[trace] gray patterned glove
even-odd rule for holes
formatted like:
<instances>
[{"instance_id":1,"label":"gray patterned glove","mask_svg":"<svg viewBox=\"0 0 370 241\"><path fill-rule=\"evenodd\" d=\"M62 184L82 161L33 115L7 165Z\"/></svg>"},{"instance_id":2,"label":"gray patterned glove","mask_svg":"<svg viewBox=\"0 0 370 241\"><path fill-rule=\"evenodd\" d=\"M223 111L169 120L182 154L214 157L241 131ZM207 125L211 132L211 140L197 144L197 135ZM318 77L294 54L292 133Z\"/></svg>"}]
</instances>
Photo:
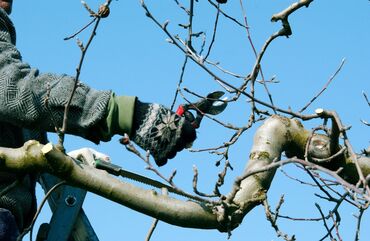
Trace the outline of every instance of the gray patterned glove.
<instances>
[{"instance_id":1,"label":"gray patterned glove","mask_svg":"<svg viewBox=\"0 0 370 241\"><path fill-rule=\"evenodd\" d=\"M161 105L155 104L143 103L137 100L136 100L133 124L133 133L131 139L138 145L145 150L149 150L151 154L154 158L158 166L166 165L168 159L175 157L176 153L182 150L186 147L189 147L196 138L196 133L194 128L189 121L173 112Z\"/></svg>"}]
</instances>

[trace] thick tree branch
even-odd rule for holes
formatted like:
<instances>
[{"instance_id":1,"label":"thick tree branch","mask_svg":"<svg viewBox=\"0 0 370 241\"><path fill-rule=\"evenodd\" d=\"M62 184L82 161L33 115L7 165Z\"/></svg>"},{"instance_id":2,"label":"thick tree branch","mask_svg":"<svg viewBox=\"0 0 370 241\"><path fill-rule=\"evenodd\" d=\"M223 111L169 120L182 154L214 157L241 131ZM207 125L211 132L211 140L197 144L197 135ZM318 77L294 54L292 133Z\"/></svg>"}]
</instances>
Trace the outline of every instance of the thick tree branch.
<instances>
[{"instance_id":1,"label":"thick tree branch","mask_svg":"<svg viewBox=\"0 0 370 241\"><path fill-rule=\"evenodd\" d=\"M20 173L35 172L48 172L66 181L70 184L87 190L135 210L175 225L186 227L196 228L213 229L218 227L218 223L211 207L207 207L207 203L200 203L193 201L181 201L158 193L152 190L147 190L119 180L109 175L105 172L75 161L70 157L65 155L50 144L44 146L35 141L29 141L22 147L17 149L5 148L0 148L1 170Z\"/></svg>"},{"instance_id":2,"label":"thick tree branch","mask_svg":"<svg viewBox=\"0 0 370 241\"><path fill-rule=\"evenodd\" d=\"M364 198L368 201L369 195L355 186L345 181L347 180L355 184L359 179L356 166L361 169L362 175L367 177L370 173L370 158L365 156L352 160L348 157L333 164L333 171L314 163L303 160L308 141L311 135L310 131L306 130L298 120L275 115L268 119L256 132L253 146L250 153L249 160L242 175L236 179L233 188L226 198L221 197L219 204L204 202L178 200L151 190L143 189L117 179L102 171L78 162L56 149L50 144L44 146L35 141L29 141L22 147L17 149L5 148L0 148L0 171L19 173L31 173L48 172L66 181L70 184L87 190L137 211L174 225L191 228L210 229L217 229L228 232L237 227L242 221L244 216L256 206L262 203L272 181L277 167L290 163L298 163L313 169L323 171L331 176L348 189L359 195L364 193ZM283 151L288 156L296 156L288 161L278 162ZM326 135L319 135L315 138L321 138L323 142L331 142ZM317 148L311 143L309 152ZM341 172L336 172L339 165Z\"/></svg>"}]
</instances>

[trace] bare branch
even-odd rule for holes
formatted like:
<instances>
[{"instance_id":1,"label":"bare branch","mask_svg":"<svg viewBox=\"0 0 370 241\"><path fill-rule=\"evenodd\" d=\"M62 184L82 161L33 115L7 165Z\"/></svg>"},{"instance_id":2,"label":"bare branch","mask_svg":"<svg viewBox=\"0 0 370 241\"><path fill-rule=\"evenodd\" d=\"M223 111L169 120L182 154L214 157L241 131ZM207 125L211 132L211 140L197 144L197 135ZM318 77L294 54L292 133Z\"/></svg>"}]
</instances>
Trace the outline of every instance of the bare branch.
<instances>
[{"instance_id":1,"label":"bare branch","mask_svg":"<svg viewBox=\"0 0 370 241\"><path fill-rule=\"evenodd\" d=\"M366 93L363 91L363 94L366 101L369 107L370 107L370 102L368 97Z\"/></svg>"},{"instance_id":2,"label":"bare branch","mask_svg":"<svg viewBox=\"0 0 370 241\"><path fill-rule=\"evenodd\" d=\"M242 23L237 20L230 15L224 12L219 6L220 5L215 3L211 0L208 0L209 3L214 7L219 10L222 15L228 19L235 23L239 26L243 28L247 28L247 26L246 26Z\"/></svg>"},{"instance_id":3,"label":"bare branch","mask_svg":"<svg viewBox=\"0 0 370 241\"><path fill-rule=\"evenodd\" d=\"M132 152L133 153L145 162L147 165L144 169L151 171L157 175L160 178L170 184L172 188L176 190L177 192L185 195L194 199L195 200L207 202L212 203L216 203L212 201L204 199L198 196L195 196L189 193L188 193L176 186L173 180L176 174L176 170L174 170L169 178L166 178L158 169L154 167L150 161L149 151L147 151L147 154L145 158L140 153L131 142L128 135L124 135L124 137L120 139L120 143L124 145L128 151Z\"/></svg>"},{"instance_id":4,"label":"bare branch","mask_svg":"<svg viewBox=\"0 0 370 241\"><path fill-rule=\"evenodd\" d=\"M364 211L366 210L362 208L360 208L359 211L359 213L357 217L356 216L357 220L357 225L356 230L355 241L361 240L360 239L360 233L361 223Z\"/></svg>"},{"instance_id":5,"label":"bare branch","mask_svg":"<svg viewBox=\"0 0 370 241\"><path fill-rule=\"evenodd\" d=\"M170 109L173 110L176 103L177 97L181 88L181 86L183 82L183 78L187 64L188 60L188 56L185 56L184 62L182 66L181 71L180 77L177 85L176 91L174 96L173 101L171 105Z\"/></svg>"},{"instance_id":6,"label":"bare branch","mask_svg":"<svg viewBox=\"0 0 370 241\"><path fill-rule=\"evenodd\" d=\"M86 44L86 46L82 47L82 43L78 44L81 50L81 55L80 60L76 69L75 81L72 91L71 89L71 94L65 106L63 121L62 127L59 130L58 128L59 144L62 148L63 147L64 139L65 134L67 130L69 109L71 105L74 94L79 85L79 79L82 68L87 51L95 36L96 36L96 32L100 22L101 18L106 17L107 12L109 15L109 6L112 0L106 0L106 2L103 6L99 8L99 10L98 14L95 14L88 6L83 0L82 3L85 7L90 13L93 13L93 16L97 19L94 26L90 36Z\"/></svg>"},{"instance_id":7,"label":"bare branch","mask_svg":"<svg viewBox=\"0 0 370 241\"><path fill-rule=\"evenodd\" d=\"M154 232L155 228L156 228L159 221L158 219L154 219L152 224L149 230L146 238L145 241L150 241L151 238Z\"/></svg>"},{"instance_id":8,"label":"bare branch","mask_svg":"<svg viewBox=\"0 0 370 241\"><path fill-rule=\"evenodd\" d=\"M342 135L344 140L344 143L347 149L348 153L349 156L354 163L356 167L357 172L359 176L360 181L370 195L370 190L368 185L366 183L365 177L363 173L359 164L358 159L354 151L353 150L352 146L348 139L346 132L346 128L343 125L339 117L336 112L332 111L325 111L321 109L319 109L315 111L320 117L325 118L331 118L333 122L337 127L339 131Z\"/></svg>"},{"instance_id":9,"label":"bare branch","mask_svg":"<svg viewBox=\"0 0 370 241\"><path fill-rule=\"evenodd\" d=\"M284 10L272 16L274 17L270 20L275 22L280 20L281 21L287 20L290 14L291 14L302 7L308 7L313 0L299 0L298 2L294 3Z\"/></svg>"},{"instance_id":10,"label":"bare branch","mask_svg":"<svg viewBox=\"0 0 370 241\"><path fill-rule=\"evenodd\" d=\"M278 237L282 237L284 240L288 241L292 241L296 240L295 235L293 235L290 237L286 234L280 230L277 224L277 218L279 214L279 210L284 201L284 196L282 195L278 204L275 210L275 214L272 213L269 205L267 199L265 199L263 203L265 210L266 217L275 231Z\"/></svg>"},{"instance_id":11,"label":"bare branch","mask_svg":"<svg viewBox=\"0 0 370 241\"><path fill-rule=\"evenodd\" d=\"M210 54L214 43L215 43L216 34L217 30L218 22L220 13L220 9L221 8L217 7L217 12L214 25L212 36L211 42L208 48L208 50L204 58L206 60Z\"/></svg>"},{"instance_id":12,"label":"bare branch","mask_svg":"<svg viewBox=\"0 0 370 241\"><path fill-rule=\"evenodd\" d=\"M330 236L330 239L333 241L335 240L332 235L331 233L334 227L334 226L330 228L328 226L326 222L325 216L324 215L319 204L315 203L315 205L319 211L320 215L322 216L322 220L325 228L326 228L327 232L327 236L326 234L322 239L319 240L323 240L328 236Z\"/></svg>"},{"instance_id":13,"label":"bare branch","mask_svg":"<svg viewBox=\"0 0 370 241\"><path fill-rule=\"evenodd\" d=\"M274 175L277 167L291 163L298 163L308 168L328 174L333 178L359 201L370 202L369 193L364 193L364 189L346 181L336 172L316 164L297 158L279 161L281 153L287 148L294 145L294 151L290 154L303 155L310 132L304 129L301 123L295 120L279 116L272 116L257 130L249 161L242 175L235 180L232 190L226 197L217 202L199 199L199 197L190 202L181 201L150 191L142 189L116 179L104 172L76 162L50 145L43 146L36 142L27 142L24 147L18 149L0 148L0 171L20 173L29 173L33 171L50 173L65 180L69 183L114 201L145 214L175 225L197 228L216 228L222 231L229 232L240 224L244 216L257 205L262 203L266 199L266 194ZM367 165L369 159L359 162L365 176L369 176ZM351 168L344 168L340 174L351 177ZM344 195L338 202L336 206L337 208L344 199ZM338 209L334 208L333 213Z\"/></svg>"},{"instance_id":14,"label":"bare branch","mask_svg":"<svg viewBox=\"0 0 370 241\"><path fill-rule=\"evenodd\" d=\"M340 66L337 68L336 72L332 75L324 86L319 93L314 96L299 112L303 112L305 110L321 95L327 88L332 81L337 75L341 70L345 62L345 59L342 59Z\"/></svg>"}]
</instances>

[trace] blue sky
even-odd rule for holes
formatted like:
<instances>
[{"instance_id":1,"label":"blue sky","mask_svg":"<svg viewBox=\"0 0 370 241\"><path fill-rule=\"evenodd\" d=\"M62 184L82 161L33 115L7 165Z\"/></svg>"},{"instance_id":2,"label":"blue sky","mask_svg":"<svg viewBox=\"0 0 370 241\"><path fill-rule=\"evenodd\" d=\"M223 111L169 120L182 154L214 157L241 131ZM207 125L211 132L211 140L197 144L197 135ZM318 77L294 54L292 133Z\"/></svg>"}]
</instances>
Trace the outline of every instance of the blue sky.
<instances>
[{"instance_id":1,"label":"blue sky","mask_svg":"<svg viewBox=\"0 0 370 241\"><path fill-rule=\"evenodd\" d=\"M293 33L290 38L280 38L274 41L266 53L262 63L265 79L275 76L279 83L268 86L276 103L280 107L298 110L319 91L345 58L345 65L328 89L305 113L311 113L319 107L338 111L344 124L352 126L348 134L357 153L369 145L369 128L360 123L361 118L370 121L369 109L361 93L365 90L370 96L369 74L370 58L369 1L341 1L314 1L309 8L303 8L289 17ZM167 37L145 14L138 1L112 1L110 17L103 20L83 66L81 80L96 89L105 90L109 89L120 95L136 95L143 101L171 105L184 57L177 48L165 41ZM17 44L25 61L42 72L49 72L74 75L80 54L75 40L63 41L63 38L73 33L90 20L80 1L41 1L15 1L12 17L17 29ZM89 193L83 206L100 240L144 240L153 219L90 193ZM244 29L236 26L230 20L220 17L215 46L209 58L233 72L245 75L251 71L255 59ZM330 210L334 204L327 204L313 195L319 190L297 184L278 171L268 195L270 204L276 205L281 194L285 194L286 201L281 212L294 217L318 217L319 213L315 207L315 202L320 203L324 210ZM175 182L186 190L191 191L192 166L196 165L200 172L200 189L209 191L221 168L213 166L218 157L205 153L192 153L185 151L160 170L168 175L175 169L179 170ZM280 23L270 23L271 16L294 2L286 0L276 1L244 1L254 45L259 50L267 38L280 28ZM68 136L66 140L67 151L87 146L109 154L113 162L133 171L153 177L145 168L144 163L125 151L115 138L110 142L96 145L77 137ZM258 207L244 218L243 224L233 232L231 240L279 240L264 215L262 207ZM151 240L227 240L227 235L214 230L193 230L172 226L161 222ZM172 0L146 1L149 7L161 23L170 19L169 28L172 33L184 37L187 33L176 24L187 22L187 18ZM209 120L205 120L198 132L198 139L194 145L194 149L218 146L229 139L233 132ZM233 178L241 172L247 160L255 128L243 135L231 150L230 157L234 170L228 178L222 191L228 194ZM205 72L193 63L189 63L182 85L203 94L222 88ZM326 232L320 223L295 222L280 220L281 229L289 234L295 234L298 240L319 240ZM205 0L196 3L194 31L206 31L208 44L211 38L215 11ZM218 118L224 122L244 126L247 122L250 108L245 99L233 104ZM340 233L344 241L354 239L356 209L343 205ZM222 8L237 19L243 21L239 1L231 0ZM298 167L290 166L283 168L293 177L310 180ZM362 237L369 236L370 218L365 213L362 228ZM51 213L45 208L38 223L48 221ZM260 85L257 89L257 96L267 101L267 95ZM220 74L231 83L238 85L239 80ZM320 122L314 121L303 123L307 128L311 128ZM96 9L100 1L85 1ZM81 34L80 39L85 42L88 34ZM200 41L194 40L195 47L200 45ZM55 137L50 134L50 140L55 141ZM38 199L43 198L39 189ZM189 1L180 1L186 6Z\"/></svg>"}]
</instances>

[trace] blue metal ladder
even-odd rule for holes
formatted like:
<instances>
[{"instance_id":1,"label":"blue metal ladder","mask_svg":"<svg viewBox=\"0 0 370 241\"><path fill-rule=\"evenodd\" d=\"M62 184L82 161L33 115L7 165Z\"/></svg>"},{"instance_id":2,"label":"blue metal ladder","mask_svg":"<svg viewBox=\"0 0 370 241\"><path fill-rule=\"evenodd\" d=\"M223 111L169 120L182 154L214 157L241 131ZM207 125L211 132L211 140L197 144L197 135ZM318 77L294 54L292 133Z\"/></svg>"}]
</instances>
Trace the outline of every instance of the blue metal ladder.
<instances>
[{"instance_id":1,"label":"blue metal ladder","mask_svg":"<svg viewBox=\"0 0 370 241\"><path fill-rule=\"evenodd\" d=\"M99 240L82 208L82 205L87 192L85 190L67 185L64 185L53 192L48 200L51 209L53 213L49 224L42 224L38 232L36 241L99 241ZM41 185L46 192L56 184L60 182L60 179L49 174L42 174L39 179Z\"/></svg>"}]
</instances>

